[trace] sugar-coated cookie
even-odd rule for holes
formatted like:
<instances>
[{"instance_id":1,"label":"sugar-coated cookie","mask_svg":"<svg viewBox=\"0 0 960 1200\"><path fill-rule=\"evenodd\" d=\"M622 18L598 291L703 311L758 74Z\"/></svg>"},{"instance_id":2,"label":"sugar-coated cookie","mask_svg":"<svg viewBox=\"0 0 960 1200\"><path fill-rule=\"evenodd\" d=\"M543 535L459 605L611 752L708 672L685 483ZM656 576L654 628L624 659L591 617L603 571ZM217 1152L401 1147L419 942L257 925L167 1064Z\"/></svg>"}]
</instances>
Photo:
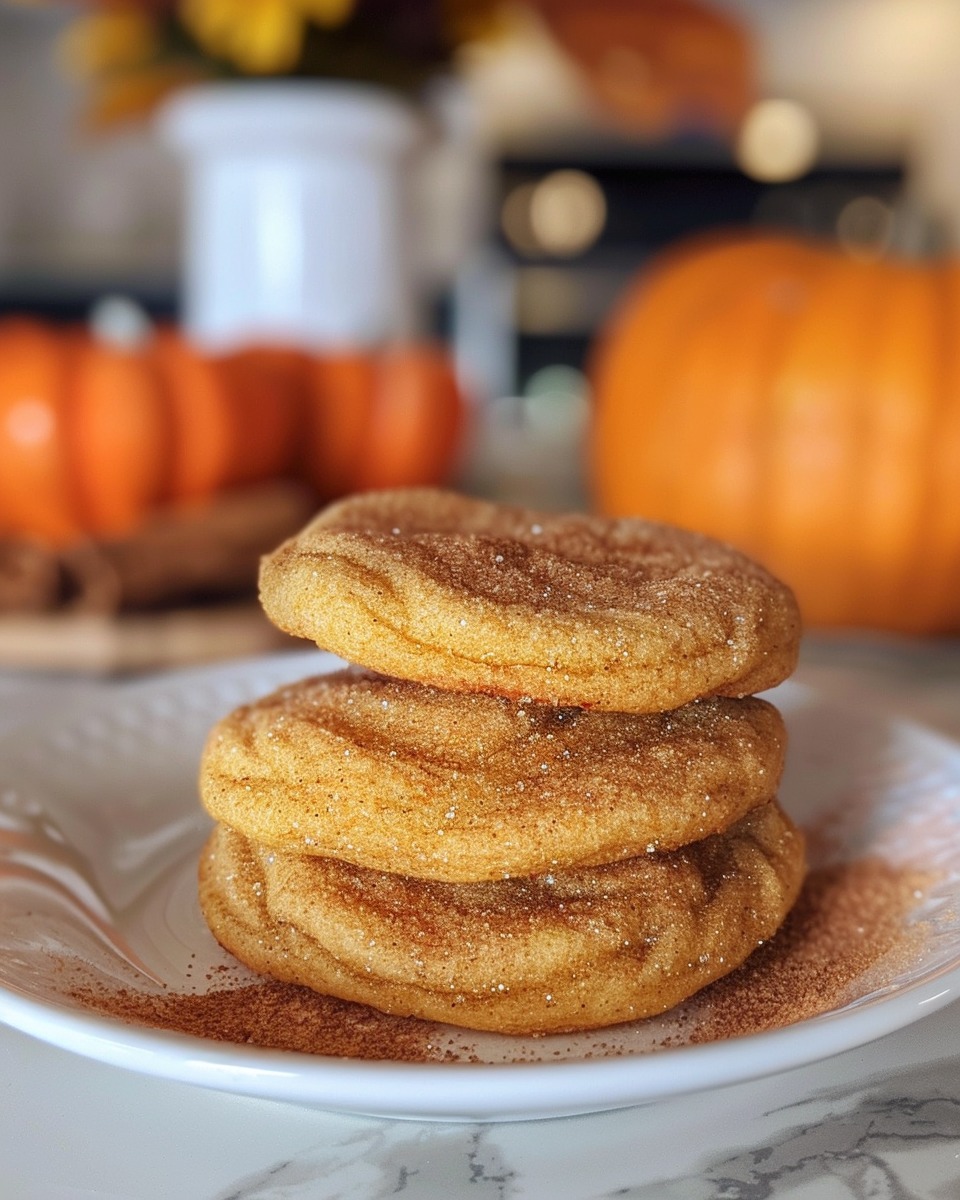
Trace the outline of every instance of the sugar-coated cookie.
<instances>
[{"instance_id":1,"label":"sugar-coated cookie","mask_svg":"<svg viewBox=\"0 0 960 1200\"><path fill-rule=\"evenodd\" d=\"M292 852L338 857L359 866L439 880L467 882L615 861L654 849L672 849L721 830L775 795L783 765L785 735L780 714L763 699L712 698L661 714L627 714L548 706L480 694L461 694L355 669L298 681L228 714L211 731L201 760L200 795L209 813L259 843Z\"/></svg>"},{"instance_id":2,"label":"sugar-coated cookie","mask_svg":"<svg viewBox=\"0 0 960 1200\"><path fill-rule=\"evenodd\" d=\"M293 855L262 848L224 826L215 828L200 862L200 903L210 928L227 950L256 971L389 1012L507 1033L549 1033L606 1026L662 1012L737 966L779 927L799 891L804 872L803 838L773 802L750 813L728 831L676 851L645 856L602 867L476 884L443 884L358 868L334 859Z\"/></svg>"},{"instance_id":3,"label":"sugar-coated cookie","mask_svg":"<svg viewBox=\"0 0 960 1200\"><path fill-rule=\"evenodd\" d=\"M643 520L535 513L428 488L362 494L331 505L300 533L263 560L260 599L269 618L281 628L375 671L440 687L622 712L663 711L711 695L743 696L772 687L791 673L796 661L800 631L798 609L791 591L750 558L711 538Z\"/></svg>"}]
</instances>

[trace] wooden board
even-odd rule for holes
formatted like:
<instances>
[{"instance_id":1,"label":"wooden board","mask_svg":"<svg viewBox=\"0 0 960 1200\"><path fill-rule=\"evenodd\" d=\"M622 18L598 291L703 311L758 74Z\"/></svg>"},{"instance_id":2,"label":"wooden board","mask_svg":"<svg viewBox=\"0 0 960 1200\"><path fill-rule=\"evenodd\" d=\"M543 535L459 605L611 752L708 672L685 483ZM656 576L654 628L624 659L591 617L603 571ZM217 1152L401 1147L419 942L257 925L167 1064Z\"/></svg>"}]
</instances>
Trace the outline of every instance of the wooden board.
<instances>
[{"instance_id":1,"label":"wooden board","mask_svg":"<svg viewBox=\"0 0 960 1200\"><path fill-rule=\"evenodd\" d=\"M305 646L273 627L255 602L170 610L157 613L116 616L94 614L34 615L7 616L0 618L0 667L100 674L142 671L182 666Z\"/></svg>"}]
</instances>

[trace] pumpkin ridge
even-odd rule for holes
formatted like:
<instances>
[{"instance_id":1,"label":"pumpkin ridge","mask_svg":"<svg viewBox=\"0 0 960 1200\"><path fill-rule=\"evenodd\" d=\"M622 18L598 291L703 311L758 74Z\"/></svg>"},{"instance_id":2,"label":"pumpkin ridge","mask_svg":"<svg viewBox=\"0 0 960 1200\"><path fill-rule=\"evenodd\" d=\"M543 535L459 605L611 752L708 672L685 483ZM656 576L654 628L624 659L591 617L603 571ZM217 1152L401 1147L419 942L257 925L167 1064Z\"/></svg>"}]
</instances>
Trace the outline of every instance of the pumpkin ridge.
<instances>
[{"instance_id":1,"label":"pumpkin ridge","mask_svg":"<svg viewBox=\"0 0 960 1200\"><path fill-rule=\"evenodd\" d=\"M933 359L941 368L931 374L931 400L927 413L922 460L931 466L923 475L918 524L925 537L914 539L904 575L904 595L909 591L911 606L908 616L916 630L950 630L949 598L960 594L960 506L956 498L956 482L960 477L960 363L956 351L955 327L958 313L955 297L956 266L942 263L930 277L929 285L933 295L932 314L935 349Z\"/></svg>"},{"instance_id":2,"label":"pumpkin ridge","mask_svg":"<svg viewBox=\"0 0 960 1200\"><path fill-rule=\"evenodd\" d=\"M764 451L769 439L774 444L778 425L777 400L774 386L788 348L793 328L793 315L798 296L807 295L825 266L821 259L797 256L795 246L784 244L778 247L772 266L782 272L773 285L767 282L762 299L763 310L773 315L761 338L754 333L750 340L755 362L753 391L747 398L750 416L745 422L746 458L752 461L751 491L754 501L747 506L738 537L747 551L765 561L774 556L774 544L767 531L766 519L771 499L776 493L776 483L784 475L778 466L771 471L771 459ZM747 278L744 282L753 292L757 290L755 280Z\"/></svg>"},{"instance_id":3,"label":"pumpkin ridge","mask_svg":"<svg viewBox=\"0 0 960 1200\"><path fill-rule=\"evenodd\" d=\"M918 506L916 501L921 470L903 471L904 455L909 462L920 462L922 409L930 402L932 302L924 273L898 264L890 264L891 284L878 316L876 348L867 377L871 402L869 439L862 449L864 462L863 518L860 544L865 555L863 600L867 618L872 624L883 619L881 615L909 603L902 589L908 581L905 572L917 531Z\"/></svg>"},{"instance_id":4,"label":"pumpkin ridge","mask_svg":"<svg viewBox=\"0 0 960 1200\"><path fill-rule=\"evenodd\" d=\"M670 432L670 401L650 384L666 376L672 389L678 364L683 362L686 343L718 303L714 281L722 288L729 275L729 259L737 255L737 246L715 237L700 239L668 254L631 288L616 307L607 330L592 351L589 370L595 386L595 419L591 429L589 453L595 501L610 515L637 515L670 520L670 506L665 497L679 469L670 452L677 448ZM767 254L770 238L755 237L745 247L751 256ZM632 383L639 376L641 387Z\"/></svg>"},{"instance_id":5,"label":"pumpkin ridge","mask_svg":"<svg viewBox=\"0 0 960 1200\"><path fill-rule=\"evenodd\" d=\"M69 330L62 335L59 359L59 388L61 412L66 450L62 466L65 485L71 496L79 530L90 530L90 519L82 487L81 468L76 451L76 435L77 415L74 400L74 390L79 352L79 341L75 330Z\"/></svg>"},{"instance_id":6,"label":"pumpkin ridge","mask_svg":"<svg viewBox=\"0 0 960 1200\"><path fill-rule=\"evenodd\" d=\"M868 465L867 455L858 451L868 442L874 407L870 404L869 370L875 351L875 336L883 304L885 264L877 262L856 264L861 285L848 299L846 325L848 335L851 329L851 313L856 315L856 328L860 334L855 344L845 402L847 418L845 428L837 433L841 444L859 449L835 468L843 485L840 509L835 518L844 535L831 593L835 616L831 623L843 625L855 623L863 582L851 572L842 569L844 560L854 561L857 555L862 522L870 518L863 501L866 494L865 475ZM820 601L827 610L829 602Z\"/></svg>"},{"instance_id":7,"label":"pumpkin ridge","mask_svg":"<svg viewBox=\"0 0 960 1200\"><path fill-rule=\"evenodd\" d=\"M795 494L799 496L806 515L804 533L781 534L784 543L792 535L803 543L783 552L800 561L793 571L803 571L814 600L808 606L808 617L819 624L829 612L842 623L849 606L851 587L857 586L844 567L855 547L850 541L858 536L863 483L861 477L862 457L856 454L844 460L844 448L855 446L868 437L864 425L870 421L869 409L860 399L864 374L874 350L871 332L874 327L879 265L828 257L815 294L811 296L807 322L797 328L796 335L805 337L803 353L796 358L795 371L798 388L812 390L816 421L788 429L782 443L782 452ZM805 401L802 391L795 401L801 410Z\"/></svg>"},{"instance_id":8,"label":"pumpkin ridge","mask_svg":"<svg viewBox=\"0 0 960 1200\"><path fill-rule=\"evenodd\" d=\"M159 381L145 366L142 350L111 346L84 332L76 334L76 355L71 372L70 414L72 421L71 442L79 503L85 526L94 534L110 537L129 533L160 500L169 457L170 430L166 420Z\"/></svg>"},{"instance_id":9,"label":"pumpkin ridge","mask_svg":"<svg viewBox=\"0 0 960 1200\"><path fill-rule=\"evenodd\" d=\"M761 377L767 382L757 392L754 425L751 438L751 452L755 459L755 503L752 507L749 538L744 539L750 552L773 570L784 575L775 530L780 528L793 488L790 458L786 454L786 416L792 413L796 399L781 377L797 350L798 328L797 313L807 311L829 268L829 261L816 246L805 254L796 254L797 246L791 246L791 256L780 256L764 266L761 282L766 290L768 304L778 306L778 318L768 329L769 343L758 348L766 365Z\"/></svg>"},{"instance_id":10,"label":"pumpkin ridge","mask_svg":"<svg viewBox=\"0 0 960 1200\"><path fill-rule=\"evenodd\" d=\"M70 444L66 421L65 381L69 376L64 363L64 344L60 333L32 318L13 317L0 321L0 517L4 530L21 535L34 536L54 544L62 544L79 534L75 497L69 481L67 456Z\"/></svg>"}]
</instances>

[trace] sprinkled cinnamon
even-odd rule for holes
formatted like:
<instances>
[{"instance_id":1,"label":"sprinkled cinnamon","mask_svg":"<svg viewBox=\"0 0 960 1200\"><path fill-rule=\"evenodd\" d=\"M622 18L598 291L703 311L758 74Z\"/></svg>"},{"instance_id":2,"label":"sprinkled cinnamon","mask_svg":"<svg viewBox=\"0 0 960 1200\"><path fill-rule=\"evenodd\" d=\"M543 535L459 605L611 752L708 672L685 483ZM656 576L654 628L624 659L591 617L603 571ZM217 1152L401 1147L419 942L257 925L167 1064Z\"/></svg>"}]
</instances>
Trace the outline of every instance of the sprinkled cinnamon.
<instances>
[{"instance_id":1,"label":"sprinkled cinnamon","mask_svg":"<svg viewBox=\"0 0 960 1200\"><path fill-rule=\"evenodd\" d=\"M873 857L820 868L811 874L795 906L777 935L753 954L741 968L704 989L687 1006L693 1025L688 1041L698 1043L782 1027L835 1009L881 983L879 971L891 979L916 960L926 934L922 924L908 925L905 921L929 880Z\"/></svg>"},{"instance_id":2,"label":"sprinkled cinnamon","mask_svg":"<svg viewBox=\"0 0 960 1200\"><path fill-rule=\"evenodd\" d=\"M906 921L930 881L878 859L868 858L813 870L786 925L738 970L705 989L676 1012L683 1034L665 1036L661 1045L706 1042L780 1027L835 1009L911 965L923 946L924 924ZM330 1056L415 1062L475 1059L476 1051L457 1045L457 1031L425 1021L393 1017L291 985L268 981L239 985L230 980L205 992L150 992L86 982L71 988L72 999L95 1011L126 1021L214 1040ZM591 1057L624 1052L615 1042L595 1044Z\"/></svg>"},{"instance_id":3,"label":"sprinkled cinnamon","mask_svg":"<svg viewBox=\"0 0 960 1200\"><path fill-rule=\"evenodd\" d=\"M445 1055L434 1039L438 1027L426 1022L386 1015L360 1005L321 995L296 985L267 980L253 984L215 989L205 993L164 992L151 993L125 989L111 990L88 984L77 987L71 996L98 1012L130 1022L212 1040L327 1056L418 1062L440 1059Z\"/></svg>"}]
</instances>

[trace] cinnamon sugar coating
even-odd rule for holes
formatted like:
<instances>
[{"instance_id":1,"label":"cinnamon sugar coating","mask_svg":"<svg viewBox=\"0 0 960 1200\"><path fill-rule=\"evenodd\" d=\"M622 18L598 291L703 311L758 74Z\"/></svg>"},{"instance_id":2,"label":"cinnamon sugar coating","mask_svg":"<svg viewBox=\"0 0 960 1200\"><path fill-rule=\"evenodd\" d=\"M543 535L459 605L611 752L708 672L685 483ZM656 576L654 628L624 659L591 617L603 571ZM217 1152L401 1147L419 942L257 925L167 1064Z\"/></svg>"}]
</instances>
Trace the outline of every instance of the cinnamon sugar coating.
<instances>
[{"instance_id":1,"label":"cinnamon sugar coating","mask_svg":"<svg viewBox=\"0 0 960 1200\"><path fill-rule=\"evenodd\" d=\"M643 520L537 513L426 488L356 495L329 507L301 532L262 561L261 600L268 617L283 630L314 641L350 661L390 675L438 686L621 712L663 711L709 695L744 696L774 686L790 674L796 663L800 629L798 610L791 591L749 558L711 538Z\"/></svg>"},{"instance_id":2,"label":"cinnamon sugar coating","mask_svg":"<svg viewBox=\"0 0 960 1200\"><path fill-rule=\"evenodd\" d=\"M263 974L390 1013L509 1033L546 1033L603 1027L664 1011L737 966L779 927L798 894L805 868L803 839L773 799L783 767L784 730L776 709L751 695L780 683L795 666L800 629L792 592L751 560L713 539L650 522L541 514L422 488L358 495L333 505L261 563L261 601L274 624L358 664L337 674L301 681L228 714L209 734L201 767L201 799L217 824L200 863L200 906L213 933L236 957Z\"/></svg>"},{"instance_id":3,"label":"cinnamon sugar coating","mask_svg":"<svg viewBox=\"0 0 960 1200\"><path fill-rule=\"evenodd\" d=\"M546 706L480 694L461 694L354 669L296 682L227 715L209 734L201 765L201 799L209 813L258 843L291 852L337 857L360 866L436 880L470 882L616 861L656 849L672 849L720 831L752 809L774 797L782 773L785 736L781 715L765 700L714 698L665 713L638 715Z\"/></svg>"},{"instance_id":4,"label":"cinnamon sugar coating","mask_svg":"<svg viewBox=\"0 0 960 1200\"><path fill-rule=\"evenodd\" d=\"M804 871L803 838L773 802L754 810L727 831L673 852L652 854L605 866L526 878L467 884L436 883L355 867L334 859L285 854L262 848L224 826L216 827L200 860L200 902L210 928L228 951L257 971L388 1012L509 1033L542 1033L602 1027L662 1012L740 964L755 947L777 929L798 894Z\"/></svg>"}]
</instances>

